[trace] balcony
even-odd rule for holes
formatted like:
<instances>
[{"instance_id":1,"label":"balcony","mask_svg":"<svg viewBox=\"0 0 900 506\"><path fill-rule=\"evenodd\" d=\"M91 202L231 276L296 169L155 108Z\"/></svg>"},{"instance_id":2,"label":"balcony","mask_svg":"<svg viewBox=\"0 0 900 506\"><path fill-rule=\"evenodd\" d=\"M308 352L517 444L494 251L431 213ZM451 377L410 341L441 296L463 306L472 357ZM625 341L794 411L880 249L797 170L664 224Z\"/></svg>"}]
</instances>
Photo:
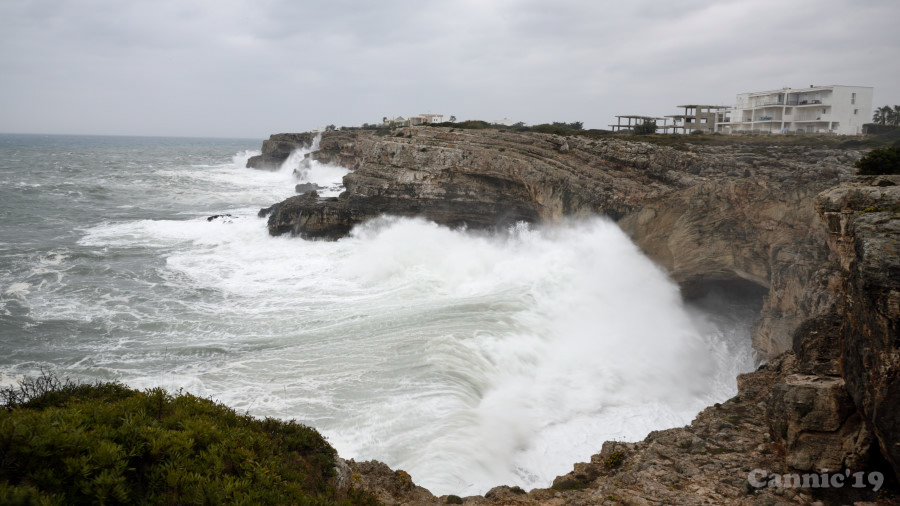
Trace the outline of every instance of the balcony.
<instances>
[{"instance_id":1,"label":"balcony","mask_svg":"<svg viewBox=\"0 0 900 506\"><path fill-rule=\"evenodd\" d=\"M824 104L822 100L799 100L801 101L793 102L786 105L796 106L800 107L807 106L815 106L820 105L830 106L825 104Z\"/></svg>"},{"instance_id":2,"label":"balcony","mask_svg":"<svg viewBox=\"0 0 900 506\"><path fill-rule=\"evenodd\" d=\"M819 114L821 115L809 116L805 116L799 117L793 120L794 123L801 123L824 122L828 122L832 121L832 116L827 114Z\"/></svg>"}]
</instances>

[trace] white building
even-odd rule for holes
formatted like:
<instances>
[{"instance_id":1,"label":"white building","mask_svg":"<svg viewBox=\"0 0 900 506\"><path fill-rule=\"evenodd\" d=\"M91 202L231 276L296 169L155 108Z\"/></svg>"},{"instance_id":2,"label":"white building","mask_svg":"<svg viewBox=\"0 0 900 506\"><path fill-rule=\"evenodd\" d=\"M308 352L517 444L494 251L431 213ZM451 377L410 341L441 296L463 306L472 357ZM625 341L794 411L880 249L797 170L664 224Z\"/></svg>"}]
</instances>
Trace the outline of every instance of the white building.
<instances>
[{"instance_id":1,"label":"white building","mask_svg":"<svg viewBox=\"0 0 900 506\"><path fill-rule=\"evenodd\" d=\"M863 124L869 122L872 115L873 87L831 85L796 89L784 88L779 90L738 94L734 108L730 110L730 118L724 118L716 123L716 131L726 133L749 132L774 133L799 132L808 133L833 133L843 135L856 135L862 133Z\"/></svg>"},{"instance_id":2,"label":"white building","mask_svg":"<svg viewBox=\"0 0 900 506\"><path fill-rule=\"evenodd\" d=\"M439 114L432 114L420 114L419 116L423 118L425 123L430 123L435 124L444 122L443 115Z\"/></svg>"},{"instance_id":3,"label":"white building","mask_svg":"<svg viewBox=\"0 0 900 506\"><path fill-rule=\"evenodd\" d=\"M409 116L407 119L407 126L415 126L429 123L434 124L443 122L443 115L437 114L421 114L414 116Z\"/></svg>"}]
</instances>

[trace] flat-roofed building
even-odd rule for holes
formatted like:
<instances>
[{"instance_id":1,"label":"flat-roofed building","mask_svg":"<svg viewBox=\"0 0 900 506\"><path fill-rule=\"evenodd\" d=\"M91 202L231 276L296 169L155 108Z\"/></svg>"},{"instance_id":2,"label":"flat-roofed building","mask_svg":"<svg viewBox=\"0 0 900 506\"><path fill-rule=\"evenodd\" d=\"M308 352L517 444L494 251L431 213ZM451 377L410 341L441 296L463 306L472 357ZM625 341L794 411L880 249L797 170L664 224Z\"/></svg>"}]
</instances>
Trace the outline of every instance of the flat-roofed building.
<instances>
[{"instance_id":1,"label":"flat-roofed building","mask_svg":"<svg viewBox=\"0 0 900 506\"><path fill-rule=\"evenodd\" d=\"M666 123L667 119L666 118L638 115L616 115L617 124L610 124L611 130L613 132L631 132L636 127L646 121L656 123L658 129L664 132L669 127ZM663 121L662 126L657 122Z\"/></svg>"},{"instance_id":2,"label":"flat-roofed building","mask_svg":"<svg viewBox=\"0 0 900 506\"><path fill-rule=\"evenodd\" d=\"M729 111L731 117L716 122L716 131L726 133L756 132L761 133L831 133L843 135L857 135L862 133L863 124L869 122L872 115L873 87L830 85L805 88L785 88L778 90L737 94L735 107Z\"/></svg>"},{"instance_id":3,"label":"flat-roofed building","mask_svg":"<svg viewBox=\"0 0 900 506\"><path fill-rule=\"evenodd\" d=\"M684 113L676 115L667 115L666 117L671 119L673 123L669 127L676 133L691 133L698 130L704 133L711 133L715 131L717 122L724 122L727 118L727 111L731 108L728 106L689 104L676 106L684 109Z\"/></svg>"}]
</instances>

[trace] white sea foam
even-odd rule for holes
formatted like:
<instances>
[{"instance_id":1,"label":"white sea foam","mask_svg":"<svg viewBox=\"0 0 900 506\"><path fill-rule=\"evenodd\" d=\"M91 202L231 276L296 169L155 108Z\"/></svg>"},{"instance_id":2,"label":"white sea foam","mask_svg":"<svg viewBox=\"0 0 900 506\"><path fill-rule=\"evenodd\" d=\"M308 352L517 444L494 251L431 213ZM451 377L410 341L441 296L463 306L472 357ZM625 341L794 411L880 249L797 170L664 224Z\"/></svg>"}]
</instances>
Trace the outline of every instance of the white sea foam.
<instances>
[{"instance_id":1,"label":"white sea foam","mask_svg":"<svg viewBox=\"0 0 900 506\"><path fill-rule=\"evenodd\" d=\"M16 296L21 296L26 295L31 287L31 285L27 283L21 282L16 282L18 283L13 283L8 286L5 291L5 295Z\"/></svg>"},{"instance_id":2,"label":"white sea foam","mask_svg":"<svg viewBox=\"0 0 900 506\"><path fill-rule=\"evenodd\" d=\"M350 172L347 168L335 165L325 164L313 159L309 155L314 152L318 151L321 138L321 133L315 137L311 146L294 150L281 165L279 172L293 174L298 183L313 183L321 187L317 192L321 197L336 197L344 190L343 177Z\"/></svg>"},{"instance_id":3,"label":"white sea foam","mask_svg":"<svg viewBox=\"0 0 900 506\"><path fill-rule=\"evenodd\" d=\"M245 169L248 161L251 157L256 156L261 154L261 152L256 150L243 150L233 155L232 160L232 167L239 169Z\"/></svg>"},{"instance_id":4,"label":"white sea foam","mask_svg":"<svg viewBox=\"0 0 900 506\"><path fill-rule=\"evenodd\" d=\"M233 358L211 359L176 376L145 378L140 385L158 383L197 390L257 414L300 418L322 430L345 457L379 459L410 472L415 480L436 493L479 494L500 483L542 487L597 451L605 439L641 439L648 431L687 423L699 409L734 393L734 371L750 368L749 355L718 328L684 308L676 286L609 221L597 219L538 229L522 226L495 236L447 229L420 219L382 218L356 228L351 236L338 242L312 242L267 236L262 220L242 216L231 223L201 220L145 221L101 227L88 234L83 243L171 248L165 265L177 276L170 281L225 293L220 306L195 307L193 312L216 324L216 346L254 348Z\"/></svg>"}]
</instances>

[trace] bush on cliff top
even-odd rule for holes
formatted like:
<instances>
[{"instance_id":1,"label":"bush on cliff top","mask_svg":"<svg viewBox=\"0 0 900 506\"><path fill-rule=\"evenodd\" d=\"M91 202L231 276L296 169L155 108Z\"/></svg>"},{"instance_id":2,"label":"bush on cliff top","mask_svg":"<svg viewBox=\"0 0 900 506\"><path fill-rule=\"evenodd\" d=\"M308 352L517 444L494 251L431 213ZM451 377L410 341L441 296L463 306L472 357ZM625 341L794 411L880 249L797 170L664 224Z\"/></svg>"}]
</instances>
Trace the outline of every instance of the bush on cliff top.
<instances>
[{"instance_id":1,"label":"bush on cliff top","mask_svg":"<svg viewBox=\"0 0 900 506\"><path fill-rule=\"evenodd\" d=\"M650 135L655 134L658 127L655 120L650 120L646 119L640 124L635 125L633 129L633 133L637 135Z\"/></svg>"},{"instance_id":2,"label":"bush on cliff top","mask_svg":"<svg viewBox=\"0 0 900 506\"><path fill-rule=\"evenodd\" d=\"M855 163L860 175L899 174L900 174L900 146L894 146L890 147L874 149Z\"/></svg>"},{"instance_id":3,"label":"bush on cliff top","mask_svg":"<svg viewBox=\"0 0 900 506\"><path fill-rule=\"evenodd\" d=\"M479 120L468 120L454 123L447 122L435 124L426 124L426 126L446 127L453 128L473 130L491 129L501 131L532 132L543 133L567 136L574 135L589 137L597 137L606 135L612 132L605 130L584 130L583 126L583 122L578 121L572 122L556 122L527 126L523 123L517 123L513 125L494 124Z\"/></svg>"},{"instance_id":4,"label":"bush on cliff top","mask_svg":"<svg viewBox=\"0 0 900 506\"><path fill-rule=\"evenodd\" d=\"M375 504L374 497L355 491L340 493L333 488L335 450L313 429L291 422L269 419L260 420L238 414L223 405L187 394L172 395L160 388L139 392L117 383L79 385L46 375L0 392L4 405L0 410L0 504L111 504L135 502L145 504L212 504L240 502L250 504Z\"/></svg>"}]
</instances>

